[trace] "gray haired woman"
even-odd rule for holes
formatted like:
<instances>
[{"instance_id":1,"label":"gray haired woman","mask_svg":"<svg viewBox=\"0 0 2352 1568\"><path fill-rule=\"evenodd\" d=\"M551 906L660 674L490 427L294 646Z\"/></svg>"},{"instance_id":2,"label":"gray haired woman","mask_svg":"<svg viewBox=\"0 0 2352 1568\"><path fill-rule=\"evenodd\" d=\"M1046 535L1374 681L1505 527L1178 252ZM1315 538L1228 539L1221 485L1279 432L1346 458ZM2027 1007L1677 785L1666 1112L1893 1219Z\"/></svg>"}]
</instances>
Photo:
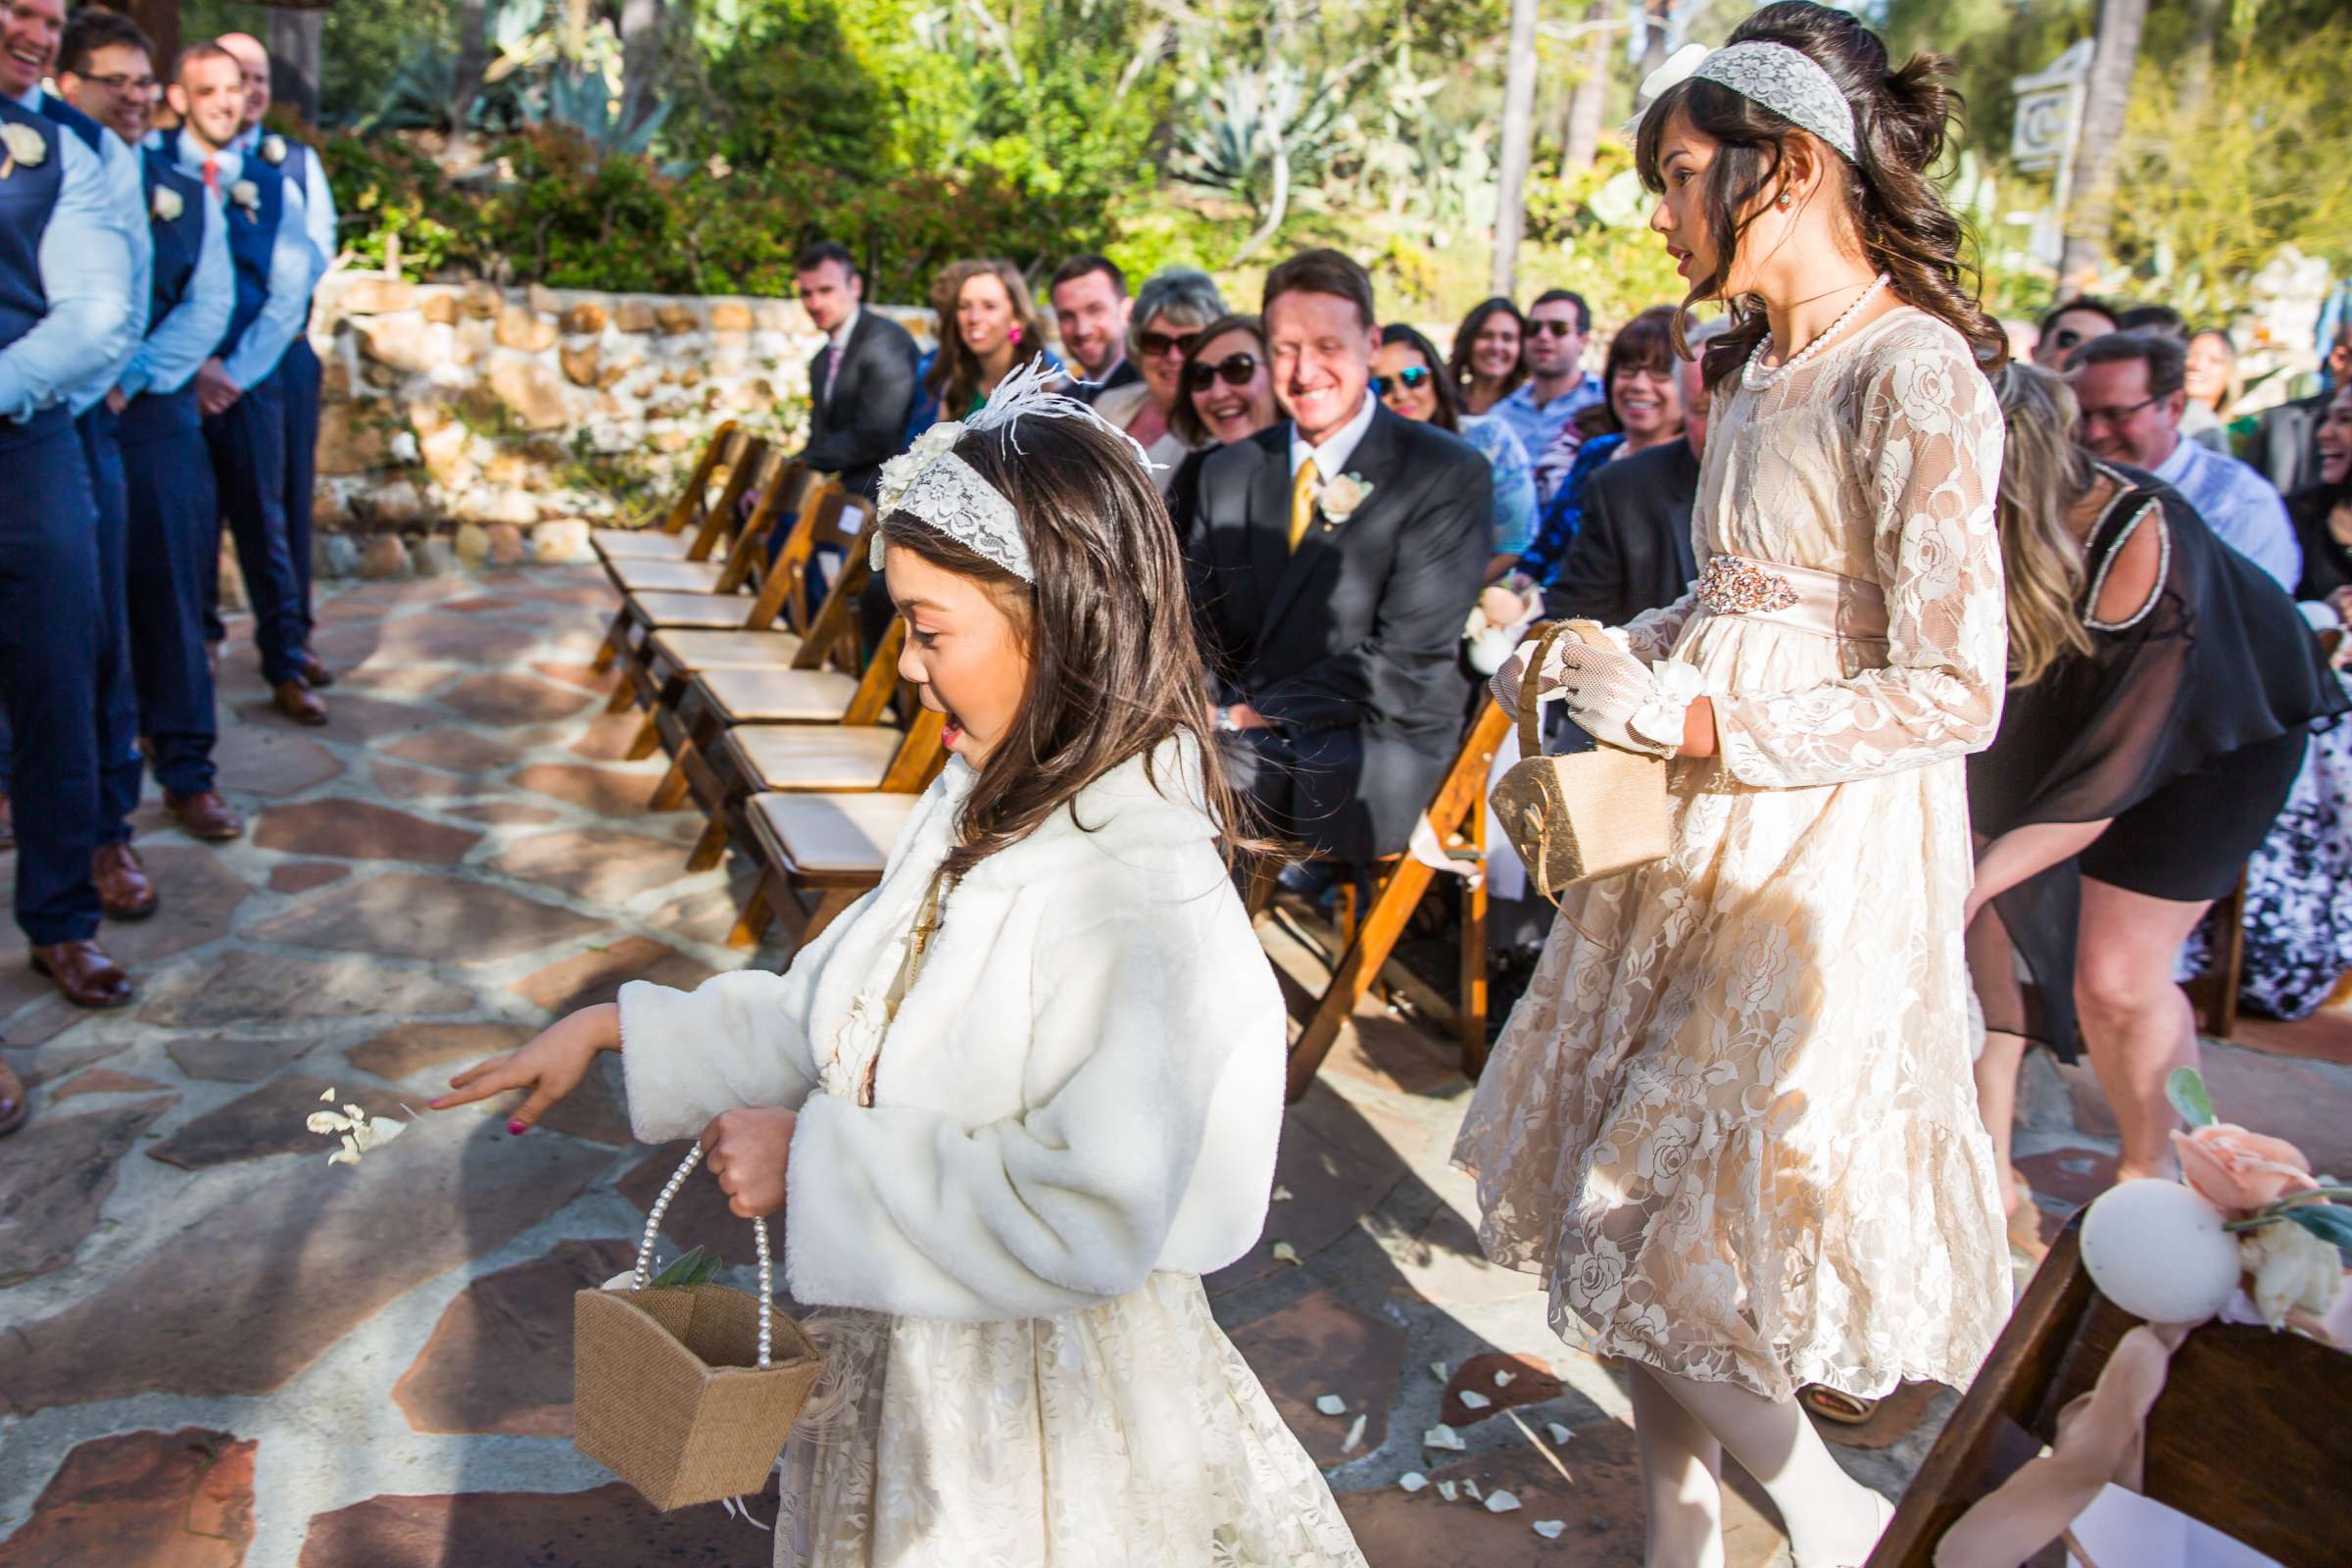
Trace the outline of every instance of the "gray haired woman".
<instances>
[{"instance_id":1,"label":"gray haired woman","mask_svg":"<svg viewBox=\"0 0 2352 1568\"><path fill-rule=\"evenodd\" d=\"M1192 448L1170 426L1170 416L1181 395L1182 367L1187 353L1205 326L1228 313L1212 277L1190 268L1168 268L1152 276L1140 288L1130 317L1128 354L1143 379L1103 393L1095 404L1098 413L1140 442L1157 466L1152 477L1164 496L1177 466Z\"/></svg>"}]
</instances>

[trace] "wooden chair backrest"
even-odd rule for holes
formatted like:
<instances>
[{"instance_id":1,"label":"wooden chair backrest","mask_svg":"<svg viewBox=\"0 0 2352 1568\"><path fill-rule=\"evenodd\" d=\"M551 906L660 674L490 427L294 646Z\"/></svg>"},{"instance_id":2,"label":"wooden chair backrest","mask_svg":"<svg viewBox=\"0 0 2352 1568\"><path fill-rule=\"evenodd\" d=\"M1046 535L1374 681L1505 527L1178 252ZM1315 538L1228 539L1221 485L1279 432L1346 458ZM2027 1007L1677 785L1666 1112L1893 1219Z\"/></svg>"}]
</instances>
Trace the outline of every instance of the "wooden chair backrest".
<instances>
[{"instance_id":1,"label":"wooden chair backrest","mask_svg":"<svg viewBox=\"0 0 2352 1568\"><path fill-rule=\"evenodd\" d=\"M680 534L692 523L698 523L703 517L713 473L732 447L737 428L735 421L727 420L715 429L685 483L665 511L661 526L662 533Z\"/></svg>"},{"instance_id":2,"label":"wooden chair backrest","mask_svg":"<svg viewBox=\"0 0 2352 1568\"><path fill-rule=\"evenodd\" d=\"M2347 1560L2338 1421L2352 1395L2352 1355L2297 1335L2213 1322L2195 1330L2172 1358L2165 1386L2146 1422L2143 1494L2208 1524L2291 1568L2333 1568ZM2096 1292L2081 1262L2079 1214L2059 1235L1983 1367L1927 1456L1867 1568L1931 1568L1936 1544L1958 1516L2051 1442L2059 1409L2091 1388L2123 1335L2137 1323Z\"/></svg>"},{"instance_id":3,"label":"wooden chair backrest","mask_svg":"<svg viewBox=\"0 0 2352 1568\"><path fill-rule=\"evenodd\" d=\"M820 584L812 600L811 582L817 550L837 530L838 518L848 497L836 478L815 476L804 492L793 528L777 558L779 607L791 630L805 637L824 593Z\"/></svg>"},{"instance_id":4,"label":"wooden chair backrest","mask_svg":"<svg viewBox=\"0 0 2352 1568\"><path fill-rule=\"evenodd\" d=\"M864 505L858 528L847 541L845 557L831 586L811 616L794 667L822 668L829 662L847 671L864 667L860 658L859 603L872 574L869 563L870 536L879 523L870 505ZM851 498L841 514L846 518L858 498Z\"/></svg>"},{"instance_id":5,"label":"wooden chair backrest","mask_svg":"<svg viewBox=\"0 0 2352 1568\"><path fill-rule=\"evenodd\" d=\"M736 428L728 438L729 451L724 455L717 475L719 486L716 496L707 503L688 559L707 560L721 553L720 546L736 539L742 498L755 479L768 448L763 439Z\"/></svg>"}]
</instances>

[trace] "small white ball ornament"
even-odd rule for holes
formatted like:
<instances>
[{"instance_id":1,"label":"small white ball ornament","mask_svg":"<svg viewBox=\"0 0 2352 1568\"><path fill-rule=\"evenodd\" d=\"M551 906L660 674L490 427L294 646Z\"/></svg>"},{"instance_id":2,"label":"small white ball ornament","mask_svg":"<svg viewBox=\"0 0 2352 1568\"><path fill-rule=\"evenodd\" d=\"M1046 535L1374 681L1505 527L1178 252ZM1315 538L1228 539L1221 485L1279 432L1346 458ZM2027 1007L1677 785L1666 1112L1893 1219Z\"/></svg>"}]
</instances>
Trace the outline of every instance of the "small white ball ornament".
<instances>
[{"instance_id":1,"label":"small white ball ornament","mask_svg":"<svg viewBox=\"0 0 2352 1568\"><path fill-rule=\"evenodd\" d=\"M2097 1289L2126 1312L2154 1323L2195 1323L2219 1313L2238 1285L2241 1268L2235 1237L2224 1230L2224 1215L2190 1189L2176 1182L2152 1178L2125 1182L2095 1199L2084 1216L2081 1237L2082 1263Z\"/></svg>"}]
</instances>

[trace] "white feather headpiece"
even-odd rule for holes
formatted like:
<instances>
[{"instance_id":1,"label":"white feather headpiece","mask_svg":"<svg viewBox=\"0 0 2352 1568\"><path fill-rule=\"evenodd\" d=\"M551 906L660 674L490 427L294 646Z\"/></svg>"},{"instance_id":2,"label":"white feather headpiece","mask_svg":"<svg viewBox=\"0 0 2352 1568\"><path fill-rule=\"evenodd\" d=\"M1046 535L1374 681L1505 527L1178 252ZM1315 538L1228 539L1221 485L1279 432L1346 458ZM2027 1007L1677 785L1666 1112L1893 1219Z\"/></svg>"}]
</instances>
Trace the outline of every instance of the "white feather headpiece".
<instances>
[{"instance_id":1,"label":"white feather headpiece","mask_svg":"<svg viewBox=\"0 0 2352 1568\"><path fill-rule=\"evenodd\" d=\"M1024 417L1080 418L1119 435L1133 450L1148 474L1154 467L1143 446L1078 399L1051 388L1063 376L1040 356L1009 370L983 407L964 421L943 421L928 428L907 451L882 466L877 491L878 516L906 511L1030 583L1037 577L1013 505L954 451L966 433L999 431L1004 444L1018 454L1017 421ZM886 544L877 528L870 547L870 565L882 569Z\"/></svg>"}]
</instances>

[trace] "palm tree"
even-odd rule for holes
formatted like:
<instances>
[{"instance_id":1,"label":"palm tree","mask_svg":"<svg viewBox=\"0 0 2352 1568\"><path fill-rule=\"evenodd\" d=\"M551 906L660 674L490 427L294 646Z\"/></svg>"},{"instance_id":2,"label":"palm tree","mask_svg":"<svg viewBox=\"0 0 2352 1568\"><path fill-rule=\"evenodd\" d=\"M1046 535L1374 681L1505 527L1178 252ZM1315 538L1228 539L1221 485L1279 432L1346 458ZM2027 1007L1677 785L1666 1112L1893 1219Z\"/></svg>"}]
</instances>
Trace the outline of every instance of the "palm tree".
<instances>
[{"instance_id":1,"label":"palm tree","mask_svg":"<svg viewBox=\"0 0 2352 1568\"><path fill-rule=\"evenodd\" d=\"M2116 176L2117 152L2122 137L2131 86L2147 10L2147 0L2101 0L2095 49L2082 102L2059 270L2060 297L2082 290L2106 264Z\"/></svg>"}]
</instances>

